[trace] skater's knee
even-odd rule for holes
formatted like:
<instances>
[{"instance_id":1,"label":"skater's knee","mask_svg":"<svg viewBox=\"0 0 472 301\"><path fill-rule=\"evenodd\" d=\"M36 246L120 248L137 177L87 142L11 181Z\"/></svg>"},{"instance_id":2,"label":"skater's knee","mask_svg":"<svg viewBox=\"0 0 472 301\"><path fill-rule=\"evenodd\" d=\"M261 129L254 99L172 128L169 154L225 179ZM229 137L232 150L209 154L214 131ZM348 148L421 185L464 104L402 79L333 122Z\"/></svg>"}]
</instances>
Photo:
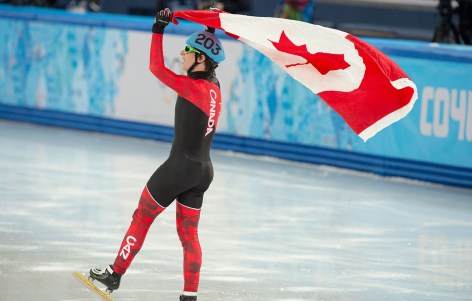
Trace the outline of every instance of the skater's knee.
<instances>
[{"instance_id":1,"label":"skater's knee","mask_svg":"<svg viewBox=\"0 0 472 301\"><path fill-rule=\"evenodd\" d=\"M154 221L158 214L153 214L150 212L139 208L134 211L134 212L132 216L133 222L139 224L143 226L150 227Z\"/></svg>"},{"instance_id":2,"label":"skater's knee","mask_svg":"<svg viewBox=\"0 0 472 301\"><path fill-rule=\"evenodd\" d=\"M198 241L198 220L197 218L193 218L189 217L191 218L186 218L180 219L180 217L177 221L177 233L181 242L188 241Z\"/></svg>"},{"instance_id":3,"label":"skater's knee","mask_svg":"<svg viewBox=\"0 0 472 301\"><path fill-rule=\"evenodd\" d=\"M177 233L181 242L183 243L186 242L199 242L198 231L196 228L190 229L182 227L177 227Z\"/></svg>"},{"instance_id":4,"label":"skater's knee","mask_svg":"<svg viewBox=\"0 0 472 301\"><path fill-rule=\"evenodd\" d=\"M200 210L184 206L178 202L177 203L176 222L177 232L183 246L185 242L198 242L198 228L200 216Z\"/></svg>"}]
</instances>

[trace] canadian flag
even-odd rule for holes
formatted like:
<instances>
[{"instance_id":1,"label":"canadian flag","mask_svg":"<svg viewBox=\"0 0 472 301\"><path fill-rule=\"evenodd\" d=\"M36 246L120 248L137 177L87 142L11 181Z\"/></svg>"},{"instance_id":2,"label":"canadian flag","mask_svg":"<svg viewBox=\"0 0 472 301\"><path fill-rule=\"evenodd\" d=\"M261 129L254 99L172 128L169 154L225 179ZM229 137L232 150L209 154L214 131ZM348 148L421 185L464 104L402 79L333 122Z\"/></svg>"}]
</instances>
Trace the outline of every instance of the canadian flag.
<instances>
[{"instance_id":1,"label":"canadian flag","mask_svg":"<svg viewBox=\"0 0 472 301\"><path fill-rule=\"evenodd\" d=\"M173 22L178 23L174 18L180 18L225 31L226 34L247 44L264 54L298 81L322 98L328 105L340 115L356 134L366 141L384 128L406 116L411 110L417 98L416 86L396 63L372 46L350 34L341 31L299 21L278 18L246 16L217 11L191 11L177 11L173 15Z\"/></svg>"}]
</instances>

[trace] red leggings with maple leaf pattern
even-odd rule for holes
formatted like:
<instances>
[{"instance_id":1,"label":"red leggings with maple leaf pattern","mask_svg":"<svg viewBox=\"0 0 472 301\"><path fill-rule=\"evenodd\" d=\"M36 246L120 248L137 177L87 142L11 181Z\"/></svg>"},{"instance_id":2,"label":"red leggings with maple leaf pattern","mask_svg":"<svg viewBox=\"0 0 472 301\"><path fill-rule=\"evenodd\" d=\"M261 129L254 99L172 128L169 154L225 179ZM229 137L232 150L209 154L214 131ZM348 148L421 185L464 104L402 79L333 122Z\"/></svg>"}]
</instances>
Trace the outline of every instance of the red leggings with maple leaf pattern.
<instances>
[{"instance_id":1,"label":"red leggings with maple leaf pattern","mask_svg":"<svg viewBox=\"0 0 472 301\"><path fill-rule=\"evenodd\" d=\"M124 274L130 265L133 259L140 250L150 227L157 216L166 209L160 206L151 195L146 186L143 191L136 210L135 210L131 224L123 240L118 254L112 267L115 272L119 274ZM200 271L202 259L202 254L198 236L198 224L200 216L200 209L189 208L176 201L177 210L176 211L176 223L178 235L183 248L184 258L184 291L189 292L197 292L199 283Z\"/></svg>"}]
</instances>

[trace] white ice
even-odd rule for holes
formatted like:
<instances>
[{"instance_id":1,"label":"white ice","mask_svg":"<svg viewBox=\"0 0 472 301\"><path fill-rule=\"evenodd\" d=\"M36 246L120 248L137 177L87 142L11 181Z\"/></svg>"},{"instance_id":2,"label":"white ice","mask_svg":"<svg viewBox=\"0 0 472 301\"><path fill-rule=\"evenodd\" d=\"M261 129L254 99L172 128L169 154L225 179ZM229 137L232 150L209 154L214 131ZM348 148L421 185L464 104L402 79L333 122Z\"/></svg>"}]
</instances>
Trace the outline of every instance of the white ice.
<instances>
[{"instance_id":1,"label":"white ice","mask_svg":"<svg viewBox=\"0 0 472 301\"><path fill-rule=\"evenodd\" d=\"M219 151L213 151L215 179L205 197L200 226L200 237L204 254L199 297L198 301L309 301L381 301L472 300L472 191L401 179L389 179L363 173ZM112 263L137 203L141 191L149 176L165 160L170 149L170 144L147 140L54 128L0 120L0 300L99 300L97 296L83 288L71 275L76 270L85 272L91 267ZM113 293L114 300L177 300L182 288L182 251L175 230L175 209L172 205L156 220L140 253L123 279L120 289Z\"/></svg>"}]
</instances>

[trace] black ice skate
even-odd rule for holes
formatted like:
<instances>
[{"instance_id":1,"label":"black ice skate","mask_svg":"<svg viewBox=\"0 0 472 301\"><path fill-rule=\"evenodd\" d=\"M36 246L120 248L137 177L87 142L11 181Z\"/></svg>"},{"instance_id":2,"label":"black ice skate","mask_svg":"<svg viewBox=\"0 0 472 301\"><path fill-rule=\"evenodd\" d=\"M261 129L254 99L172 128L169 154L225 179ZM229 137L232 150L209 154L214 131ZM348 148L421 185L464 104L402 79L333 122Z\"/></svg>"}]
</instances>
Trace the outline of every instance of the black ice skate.
<instances>
[{"instance_id":1,"label":"black ice skate","mask_svg":"<svg viewBox=\"0 0 472 301\"><path fill-rule=\"evenodd\" d=\"M195 301L197 300L197 296L190 296L180 295L180 297L179 301Z\"/></svg>"},{"instance_id":2,"label":"black ice skate","mask_svg":"<svg viewBox=\"0 0 472 301\"><path fill-rule=\"evenodd\" d=\"M116 273L115 273L111 267L112 266L108 266L107 268L102 269L94 268L90 269L90 276L91 278L100 282L105 285L110 293L114 290L118 289L120 284L121 277L122 276Z\"/></svg>"}]
</instances>

